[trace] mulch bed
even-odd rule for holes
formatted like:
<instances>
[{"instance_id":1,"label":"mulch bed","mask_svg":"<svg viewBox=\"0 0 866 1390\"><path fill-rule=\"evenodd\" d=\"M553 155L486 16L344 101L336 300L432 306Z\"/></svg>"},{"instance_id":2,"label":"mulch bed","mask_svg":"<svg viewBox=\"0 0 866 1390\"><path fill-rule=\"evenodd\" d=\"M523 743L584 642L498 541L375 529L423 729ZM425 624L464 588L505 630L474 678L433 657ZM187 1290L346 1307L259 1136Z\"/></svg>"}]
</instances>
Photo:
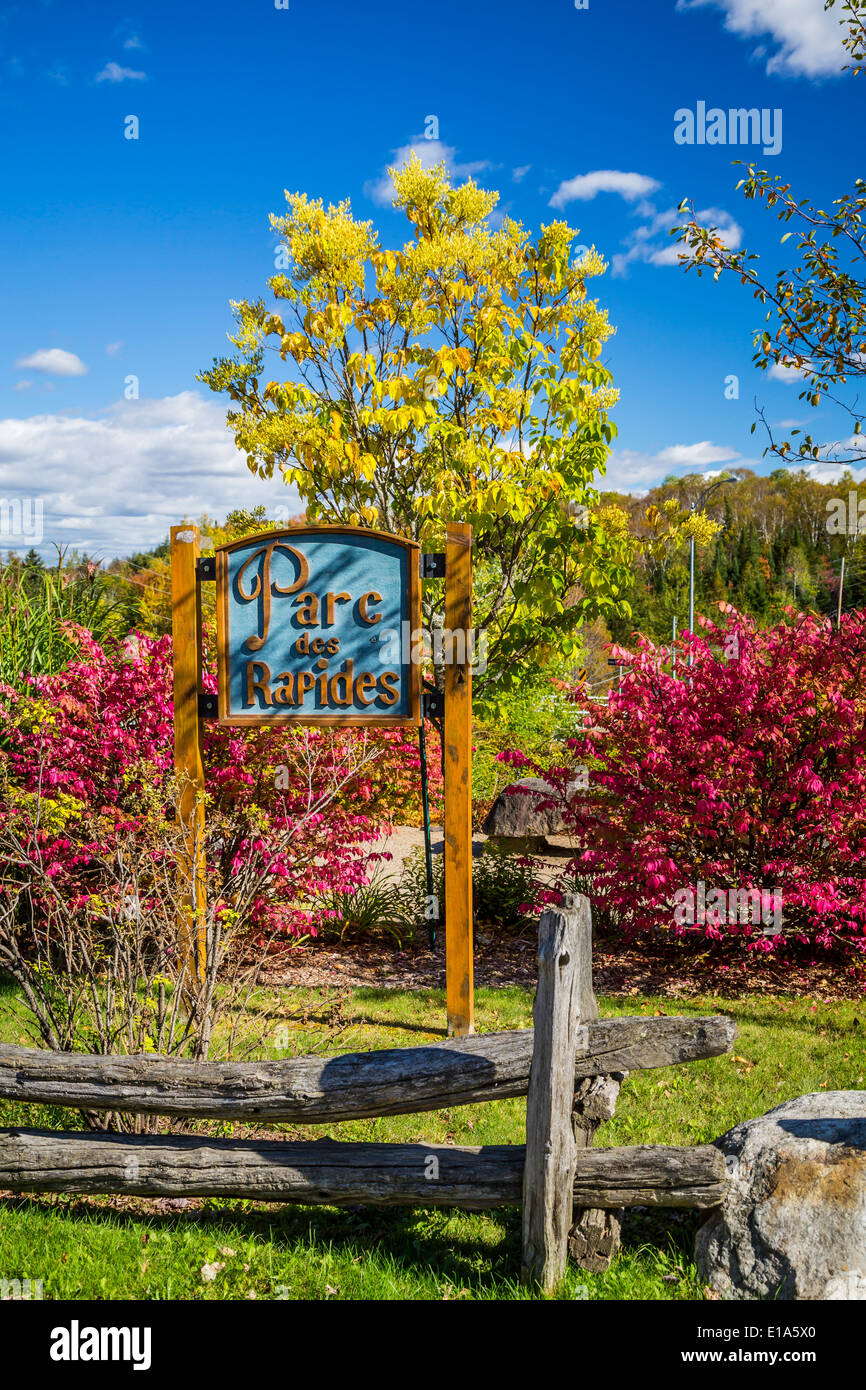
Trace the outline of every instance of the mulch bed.
<instances>
[{"instance_id":1,"label":"mulch bed","mask_svg":"<svg viewBox=\"0 0 866 1390\"><path fill-rule=\"evenodd\" d=\"M740 948L725 949L724 945L674 945L668 942L617 943L597 940L594 952L594 984L598 993L613 996L651 994L680 999L716 993L728 997L750 994L805 996L819 1000L862 997L866 991L866 962L858 968L818 956L782 959L754 954L745 957ZM391 943L371 941L336 945L325 942L311 942L288 950L268 973L268 983L300 987L330 986L407 989L443 989L445 985L444 942L433 952L422 946L401 950ZM535 932L527 930L523 935L504 939L477 933L475 944L475 985L498 987L518 985L530 988L536 980Z\"/></svg>"}]
</instances>

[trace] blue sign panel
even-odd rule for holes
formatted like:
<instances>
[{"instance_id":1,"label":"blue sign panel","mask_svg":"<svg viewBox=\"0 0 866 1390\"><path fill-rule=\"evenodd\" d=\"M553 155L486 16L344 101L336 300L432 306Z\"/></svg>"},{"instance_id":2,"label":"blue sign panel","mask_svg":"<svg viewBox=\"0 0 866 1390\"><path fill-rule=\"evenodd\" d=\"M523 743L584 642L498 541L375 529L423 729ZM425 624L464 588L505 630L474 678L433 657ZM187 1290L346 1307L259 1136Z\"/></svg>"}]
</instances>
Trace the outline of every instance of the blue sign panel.
<instances>
[{"instance_id":1,"label":"blue sign panel","mask_svg":"<svg viewBox=\"0 0 866 1390\"><path fill-rule=\"evenodd\" d=\"M419 548L415 543L374 531L324 526L292 528L251 536L217 549L219 692L220 720L232 724L283 722L392 725L418 723L420 676L406 632L419 627Z\"/></svg>"}]
</instances>

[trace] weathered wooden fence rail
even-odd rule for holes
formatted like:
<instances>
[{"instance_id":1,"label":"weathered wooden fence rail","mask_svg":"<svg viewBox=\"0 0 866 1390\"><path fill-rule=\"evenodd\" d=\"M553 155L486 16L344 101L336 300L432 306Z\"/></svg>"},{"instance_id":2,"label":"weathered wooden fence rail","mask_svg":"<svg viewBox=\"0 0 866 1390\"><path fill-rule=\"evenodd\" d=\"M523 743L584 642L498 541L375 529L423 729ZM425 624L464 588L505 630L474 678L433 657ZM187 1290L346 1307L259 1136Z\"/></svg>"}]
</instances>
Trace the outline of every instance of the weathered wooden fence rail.
<instances>
[{"instance_id":1,"label":"weathered wooden fence rail","mask_svg":"<svg viewBox=\"0 0 866 1390\"><path fill-rule=\"evenodd\" d=\"M60 1053L0 1044L0 1097L24 1102L126 1112L248 1121L323 1123L422 1111L527 1095L534 1037L532 1029L453 1039L421 1046L323 1058L310 1056L271 1062L192 1062L152 1055L112 1056ZM574 1065L574 1080L608 1073L659 1067L715 1056L731 1050L735 1025L727 1018L626 1017L591 1022L579 1036Z\"/></svg>"},{"instance_id":2,"label":"weathered wooden fence rail","mask_svg":"<svg viewBox=\"0 0 866 1390\"><path fill-rule=\"evenodd\" d=\"M458 1038L428 1045L327 1058L305 1057L273 1062L201 1063L156 1056L87 1056L0 1045L0 1098L106 1111L253 1122L320 1123L424 1111L527 1094L527 1144L470 1148L447 1145L225 1140L188 1136L129 1136L0 1129L0 1190L179 1196L220 1196L307 1204L450 1205L476 1209L523 1203L523 1278L550 1291L565 1270L568 1251L587 1269L604 1269L619 1243L619 1210L636 1205L707 1208L722 1202L728 1180L722 1155L713 1145L591 1148L595 1131L613 1112L620 1085L630 1071L714 1057L731 1050L736 1030L730 1018L633 1017L599 1020L591 973L591 921L588 900L578 897L544 913L539 930L539 982L534 1009L534 1029Z\"/></svg>"},{"instance_id":3,"label":"weathered wooden fence rail","mask_svg":"<svg viewBox=\"0 0 866 1390\"><path fill-rule=\"evenodd\" d=\"M0 1189L195 1197L219 1196L316 1205L436 1205L481 1209L521 1203L525 1152L523 1145L469 1147L419 1144L213 1139L194 1136L126 1136L100 1133L78 1134L21 1129L0 1130ZM578 1156L573 1181L573 1203L610 1208L644 1205L671 1207L713 1207L722 1199L726 1173L723 1155L710 1144L690 1148L643 1146L582 1151Z\"/></svg>"}]
</instances>

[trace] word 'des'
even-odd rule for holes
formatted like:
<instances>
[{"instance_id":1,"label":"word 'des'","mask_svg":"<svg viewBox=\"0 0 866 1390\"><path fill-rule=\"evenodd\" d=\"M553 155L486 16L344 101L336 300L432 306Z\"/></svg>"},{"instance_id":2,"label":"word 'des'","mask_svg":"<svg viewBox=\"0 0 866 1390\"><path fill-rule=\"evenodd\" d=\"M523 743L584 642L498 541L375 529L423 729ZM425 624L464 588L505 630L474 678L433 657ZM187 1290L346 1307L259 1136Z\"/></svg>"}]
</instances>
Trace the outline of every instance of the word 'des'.
<instances>
[{"instance_id":1,"label":"word 'des'","mask_svg":"<svg viewBox=\"0 0 866 1390\"><path fill-rule=\"evenodd\" d=\"M300 722L305 723L416 723L420 680L416 662L392 638L404 623L417 618L419 584L418 547L397 537L337 527L295 528L243 538L217 550L220 719L232 723Z\"/></svg>"}]
</instances>

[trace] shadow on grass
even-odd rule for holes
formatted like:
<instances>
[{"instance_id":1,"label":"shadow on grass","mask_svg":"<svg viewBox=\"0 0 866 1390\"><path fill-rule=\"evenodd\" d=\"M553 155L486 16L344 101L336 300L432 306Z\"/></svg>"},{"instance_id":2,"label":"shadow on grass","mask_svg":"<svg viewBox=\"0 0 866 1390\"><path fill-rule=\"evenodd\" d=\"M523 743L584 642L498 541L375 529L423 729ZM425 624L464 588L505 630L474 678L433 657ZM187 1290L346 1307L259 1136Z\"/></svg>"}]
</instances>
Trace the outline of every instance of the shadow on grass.
<instances>
[{"instance_id":1,"label":"shadow on grass","mask_svg":"<svg viewBox=\"0 0 866 1390\"><path fill-rule=\"evenodd\" d=\"M785 1031L802 1031L818 1037L822 1033L862 1041L866 1040L866 1000L864 998L860 1022L835 1019L828 1011L829 1006L821 1004L814 1014L794 1014L780 1013L777 1006L775 1011L756 1012L740 1006L737 1000L709 1012L726 1015L732 1018L738 1027L744 1025ZM803 1004L803 1000L797 999L794 1003ZM857 1005L856 1001L841 1001Z\"/></svg>"},{"instance_id":2,"label":"shadow on grass","mask_svg":"<svg viewBox=\"0 0 866 1390\"><path fill-rule=\"evenodd\" d=\"M69 1205L23 1196L0 1198L0 1213L35 1209L63 1221L130 1231L145 1226L148 1230L181 1235L194 1225L204 1239L245 1238L288 1254L304 1247L324 1258L337 1252L348 1260L358 1260L371 1251L391 1262L395 1271L409 1279L445 1280L471 1291L495 1292L499 1286L519 1283L521 1256L521 1212L516 1206L490 1209L482 1214L498 1224L502 1238L474 1236L455 1224L468 1215L459 1209L411 1207L392 1209L357 1207L343 1209L285 1206L274 1209L195 1208L182 1211L125 1210L79 1201ZM709 1213L652 1209L633 1209L623 1213L621 1255L652 1251L661 1263L677 1255L682 1268L691 1261L696 1229Z\"/></svg>"},{"instance_id":3,"label":"shadow on grass","mask_svg":"<svg viewBox=\"0 0 866 1390\"><path fill-rule=\"evenodd\" d=\"M403 1021L387 1015L379 1016L367 1012L357 1014L353 1013L346 1022L348 1029L366 1025L400 1032L430 1034L446 1036L447 1028L428 1024ZM333 1018L323 1013L309 1012L297 1031L303 1032L304 1027L310 1024L319 1024L326 1028L333 1027Z\"/></svg>"},{"instance_id":4,"label":"shadow on grass","mask_svg":"<svg viewBox=\"0 0 866 1390\"><path fill-rule=\"evenodd\" d=\"M456 1230L448 1218L465 1214L452 1209L402 1208L386 1211L370 1207L349 1209L292 1207L264 1210L197 1208L178 1212L125 1210L83 1202L68 1205L20 1195L0 1199L0 1212L8 1218L16 1211L35 1210L67 1223L132 1231L144 1226L150 1231L181 1235L193 1226L204 1239L223 1240L230 1235L256 1241L277 1252L296 1253L302 1246L323 1257L336 1252L351 1260L373 1252L391 1261L398 1272L410 1279L426 1276L488 1291L501 1283L518 1281L520 1270L520 1215L516 1208L500 1208L485 1213L500 1223L504 1237L497 1244Z\"/></svg>"},{"instance_id":5,"label":"shadow on grass","mask_svg":"<svg viewBox=\"0 0 866 1390\"><path fill-rule=\"evenodd\" d=\"M365 1012L357 1015L353 1015L352 1024L363 1025L405 1033L416 1033L447 1037L447 1027L439 1027L428 1024L413 1023L394 1019Z\"/></svg>"}]
</instances>

